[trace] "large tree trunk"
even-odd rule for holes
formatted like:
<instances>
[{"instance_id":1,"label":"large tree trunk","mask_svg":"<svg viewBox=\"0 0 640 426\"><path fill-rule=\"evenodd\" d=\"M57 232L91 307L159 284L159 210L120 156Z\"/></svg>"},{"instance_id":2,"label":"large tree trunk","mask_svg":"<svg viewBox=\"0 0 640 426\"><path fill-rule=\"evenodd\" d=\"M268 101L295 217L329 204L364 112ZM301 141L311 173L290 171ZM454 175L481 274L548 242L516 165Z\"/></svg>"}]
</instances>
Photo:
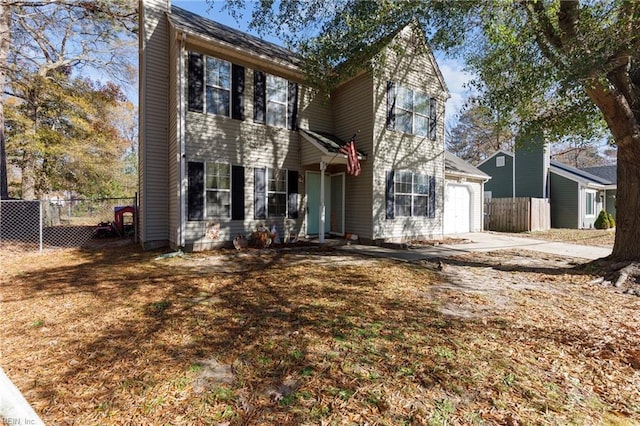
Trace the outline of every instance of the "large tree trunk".
<instances>
[{"instance_id":1,"label":"large tree trunk","mask_svg":"<svg viewBox=\"0 0 640 426\"><path fill-rule=\"evenodd\" d=\"M6 76L5 68L7 65L10 36L9 28L10 22L10 8L0 1L0 199L8 199L8 184L6 158L5 139L4 129L5 125L4 114L4 96Z\"/></svg>"},{"instance_id":2,"label":"large tree trunk","mask_svg":"<svg viewBox=\"0 0 640 426\"><path fill-rule=\"evenodd\" d=\"M618 144L617 169L616 219L616 236L612 256L613 260L626 261L640 261L640 138L636 137L633 142Z\"/></svg>"},{"instance_id":3,"label":"large tree trunk","mask_svg":"<svg viewBox=\"0 0 640 426\"><path fill-rule=\"evenodd\" d=\"M597 80L592 80L585 88L589 96L602 112L616 142L618 150L617 159L616 230L615 241L611 259L617 261L640 261L640 119L640 113L630 106L635 98L635 93L630 93L627 89L632 85L616 85L621 79L613 79L610 85Z\"/></svg>"}]
</instances>

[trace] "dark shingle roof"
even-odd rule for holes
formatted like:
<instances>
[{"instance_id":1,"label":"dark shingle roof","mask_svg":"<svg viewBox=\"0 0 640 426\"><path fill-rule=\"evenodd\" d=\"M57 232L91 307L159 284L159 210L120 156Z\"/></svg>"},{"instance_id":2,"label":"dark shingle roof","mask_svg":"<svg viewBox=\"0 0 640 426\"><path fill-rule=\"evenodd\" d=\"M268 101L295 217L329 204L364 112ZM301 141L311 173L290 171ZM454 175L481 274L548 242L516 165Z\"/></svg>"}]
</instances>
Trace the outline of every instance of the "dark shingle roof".
<instances>
[{"instance_id":1,"label":"dark shingle roof","mask_svg":"<svg viewBox=\"0 0 640 426\"><path fill-rule=\"evenodd\" d=\"M451 152L445 151L445 171L450 172L459 173L489 179L490 176L471 164L460 158L456 156Z\"/></svg>"},{"instance_id":2,"label":"dark shingle roof","mask_svg":"<svg viewBox=\"0 0 640 426\"><path fill-rule=\"evenodd\" d=\"M300 128L299 131L305 134L309 137L313 139L316 143L320 145L329 153L339 153L339 149L347 143L334 135L326 132L314 131ZM357 150L358 156L362 158L366 158L366 154L359 150ZM356 143L357 146L357 140Z\"/></svg>"},{"instance_id":3,"label":"dark shingle roof","mask_svg":"<svg viewBox=\"0 0 640 426\"><path fill-rule=\"evenodd\" d=\"M617 165L607 165L605 166L599 166L583 168L581 170L600 177L607 180L613 184L617 184Z\"/></svg>"},{"instance_id":4,"label":"dark shingle roof","mask_svg":"<svg viewBox=\"0 0 640 426\"><path fill-rule=\"evenodd\" d=\"M605 185L609 185L616 183L609 180L588 172L574 167L569 166L556 160L551 160L551 167L556 168L573 175L580 179L598 184Z\"/></svg>"},{"instance_id":5,"label":"dark shingle roof","mask_svg":"<svg viewBox=\"0 0 640 426\"><path fill-rule=\"evenodd\" d=\"M175 26L189 32L217 39L236 47L247 50L254 53L267 56L273 59L287 62L298 67L301 63L300 58L293 52L287 49L259 38L224 25L198 15L176 6L172 6L169 18Z\"/></svg>"}]
</instances>

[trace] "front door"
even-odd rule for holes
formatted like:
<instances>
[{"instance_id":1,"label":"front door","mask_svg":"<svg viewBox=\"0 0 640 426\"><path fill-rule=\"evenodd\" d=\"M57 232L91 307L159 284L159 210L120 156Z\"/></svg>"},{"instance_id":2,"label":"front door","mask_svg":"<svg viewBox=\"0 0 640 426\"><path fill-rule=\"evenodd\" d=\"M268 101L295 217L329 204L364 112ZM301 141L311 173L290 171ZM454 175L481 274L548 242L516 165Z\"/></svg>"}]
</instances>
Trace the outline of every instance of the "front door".
<instances>
[{"instance_id":1,"label":"front door","mask_svg":"<svg viewBox=\"0 0 640 426\"><path fill-rule=\"evenodd\" d=\"M319 225L320 191L320 178L321 176L319 172L306 172L306 178L307 210L306 212L307 216L307 235L319 235ZM325 233L329 232L330 222L327 218L330 210L330 181L329 176L325 174L325 192L324 196L325 202Z\"/></svg>"}]
</instances>

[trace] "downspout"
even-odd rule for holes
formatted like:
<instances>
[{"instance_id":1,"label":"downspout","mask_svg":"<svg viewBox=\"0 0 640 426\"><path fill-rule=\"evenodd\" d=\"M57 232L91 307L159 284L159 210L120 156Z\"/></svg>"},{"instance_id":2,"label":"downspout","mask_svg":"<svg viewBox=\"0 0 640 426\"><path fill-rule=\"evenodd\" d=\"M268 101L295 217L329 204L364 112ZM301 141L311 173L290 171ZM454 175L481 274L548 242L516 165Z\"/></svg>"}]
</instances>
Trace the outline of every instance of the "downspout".
<instances>
[{"instance_id":1,"label":"downspout","mask_svg":"<svg viewBox=\"0 0 640 426\"><path fill-rule=\"evenodd\" d=\"M486 184L485 180L481 181L481 211L480 232L484 232L484 228L485 218L486 210L485 212L486 205L485 190L485 182Z\"/></svg>"},{"instance_id":2,"label":"downspout","mask_svg":"<svg viewBox=\"0 0 640 426\"><path fill-rule=\"evenodd\" d=\"M186 34L180 31L178 38L180 43L179 54L179 108L178 131L178 160L180 165L179 170L179 229L178 244L181 248L185 246L186 214L186 205L185 200L186 186L186 182L185 178L186 174L185 133L185 125L184 90L184 49Z\"/></svg>"}]
</instances>

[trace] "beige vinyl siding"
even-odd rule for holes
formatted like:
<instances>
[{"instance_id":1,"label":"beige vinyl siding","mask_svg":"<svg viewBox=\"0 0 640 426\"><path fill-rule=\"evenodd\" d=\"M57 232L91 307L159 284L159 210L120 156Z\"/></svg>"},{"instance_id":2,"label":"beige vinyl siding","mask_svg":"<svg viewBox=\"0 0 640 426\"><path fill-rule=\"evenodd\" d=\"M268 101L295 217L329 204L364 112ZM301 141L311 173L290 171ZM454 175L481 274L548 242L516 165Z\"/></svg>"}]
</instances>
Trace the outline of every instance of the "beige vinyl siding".
<instances>
[{"instance_id":1,"label":"beige vinyl siding","mask_svg":"<svg viewBox=\"0 0 640 426\"><path fill-rule=\"evenodd\" d=\"M167 163L168 149L167 133L168 95L169 91L168 82L167 40L168 36L168 27L165 12L168 8L168 0L143 1L144 9L140 16L144 26L140 41L140 80L141 84L139 96L140 113L139 152L139 182L140 188L139 201L140 205L139 226L141 242L145 248L149 248L166 245L168 241L168 176L169 172Z\"/></svg>"},{"instance_id":2,"label":"beige vinyl siding","mask_svg":"<svg viewBox=\"0 0 640 426\"><path fill-rule=\"evenodd\" d=\"M245 89L244 94L245 120L243 121L221 116L187 111L185 132L186 146L186 161L222 162L245 167L244 197L245 201L245 221L222 218L213 218L202 221L188 221L186 227L186 236L187 246L196 250L200 250L220 245L238 235L247 235L259 225L271 226L275 224L281 234L285 228L301 229L301 224L304 214L299 206L299 219L293 220L282 218L269 218L262 220L254 220L254 167L263 167L296 170L300 172L299 132L253 123L253 70L245 68ZM219 235L217 239L207 238L207 228L219 225ZM299 183L299 200L303 197L304 184Z\"/></svg>"},{"instance_id":3,"label":"beige vinyl siding","mask_svg":"<svg viewBox=\"0 0 640 426\"><path fill-rule=\"evenodd\" d=\"M414 238L430 238L442 236L444 197L444 106L446 99L446 92L439 79L428 49L417 34L414 38L409 27L399 34L395 41L401 43L402 49L387 48L377 59L384 68L375 74L375 126L373 142L374 169L373 184L375 222L373 226L373 239L404 240ZM412 217L397 217L393 219L386 219L386 177L385 172L391 170L408 170L436 177L436 218ZM389 80L437 99L437 136L435 142L428 138L387 129L387 84Z\"/></svg>"},{"instance_id":4,"label":"beige vinyl siding","mask_svg":"<svg viewBox=\"0 0 640 426\"><path fill-rule=\"evenodd\" d=\"M368 156L366 160L361 161L361 174L357 177L346 175L345 188L345 232L355 234L364 239L372 239L372 226L373 222L372 199L373 156L371 154L373 150L373 83L371 74L364 73L340 87L332 95L333 116L335 125L334 134L346 142L357 132L357 148Z\"/></svg>"},{"instance_id":5,"label":"beige vinyl siding","mask_svg":"<svg viewBox=\"0 0 640 426\"><path fill-rule=\"evenodd\" d=\"M333 125L331 108L329 99L316 91L300 84L299 87L299 108L298 112L300 128L323 132L327 132L331 133L334 129Z\"/></svg>"},{"instance_id":6,"label":"beige vinyl siding","mask_svg":"<svg viewBox=\"0 0 640 426\"><path fill-rule=\"evenodd\" d=\"M301 164L304 166L317 165L320 154L321 156L321 151L317 147L307 140L301 137L300 141L301 155Z\"/></svg>"}]
</instances>

